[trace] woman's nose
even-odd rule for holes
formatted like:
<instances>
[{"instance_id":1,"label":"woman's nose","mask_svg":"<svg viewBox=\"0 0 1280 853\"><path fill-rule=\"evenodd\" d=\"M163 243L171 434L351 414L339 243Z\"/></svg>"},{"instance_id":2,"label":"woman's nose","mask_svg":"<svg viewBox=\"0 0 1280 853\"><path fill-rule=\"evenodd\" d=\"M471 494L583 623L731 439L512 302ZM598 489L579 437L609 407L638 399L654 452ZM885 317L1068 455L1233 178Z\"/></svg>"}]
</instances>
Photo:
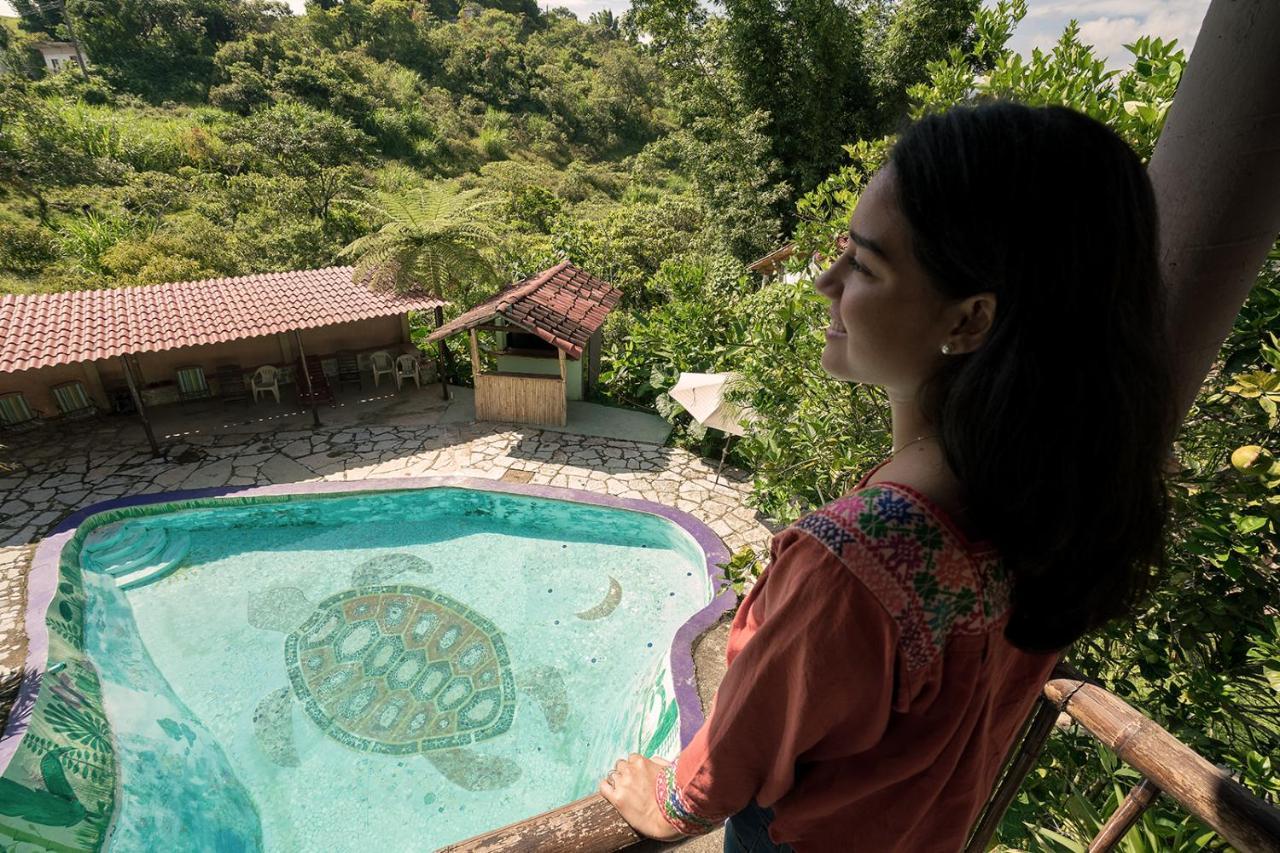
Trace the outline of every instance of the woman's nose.
<instances>
[{"instance_id":1,"label":"woman's nose","mask_svg":"<svg viewBox=\"0 0 1280 853\"><path fill-rule=\"evenodd\" d=\"M833 300L837 299L839 292L832 273L836 264L832 264L815 277L813 283L815 289L820 295Z\"/></svg>"}]
</instances>

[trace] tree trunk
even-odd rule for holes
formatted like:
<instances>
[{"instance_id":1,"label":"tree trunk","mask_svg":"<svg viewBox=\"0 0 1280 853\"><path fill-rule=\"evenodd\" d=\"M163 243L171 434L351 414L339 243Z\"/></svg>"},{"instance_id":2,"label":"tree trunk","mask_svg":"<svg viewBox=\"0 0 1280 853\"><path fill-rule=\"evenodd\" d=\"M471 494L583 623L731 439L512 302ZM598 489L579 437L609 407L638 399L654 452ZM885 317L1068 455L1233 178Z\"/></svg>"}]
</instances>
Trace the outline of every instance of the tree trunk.
<instances>
[{"instance_id":1,"label":"tree trunk","mask_svg":"<svg viewBox=\"0 0 1280 853\"><path fill-rule=\"evenodd\" d=\"M440 379L442 400L450 400L450 395L447 383L448 372L447 365L451 368L451 358L446 346L444 339L439 339L438 346L437 371ZM437 306L434 310L435 323L438 330L443 324L443 307Z\"/></svg>"}]
</instances>

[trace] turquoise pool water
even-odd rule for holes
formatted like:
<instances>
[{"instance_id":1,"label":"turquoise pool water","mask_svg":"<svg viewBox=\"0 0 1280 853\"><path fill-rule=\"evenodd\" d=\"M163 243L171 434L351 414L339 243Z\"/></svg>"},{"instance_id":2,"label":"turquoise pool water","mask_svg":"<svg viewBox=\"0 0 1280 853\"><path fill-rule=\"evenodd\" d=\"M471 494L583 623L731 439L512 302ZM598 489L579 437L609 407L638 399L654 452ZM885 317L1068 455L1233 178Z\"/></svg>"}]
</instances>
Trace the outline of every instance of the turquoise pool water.
<instances>
[{"instance_id":1,"label":"turquoise pool water","mask_svg":"<svg viewBox=\"0 0 1280 853\"><path fill-rule=\"evenodd\" d=\"M108 847L123 850L427 850L534 815L590 793L615 759L632 751L671 756L678 750L677 714L667 657L677 628L713 598L702 550L682 528L655 515L555 500L454 488L328 496L147 513L100 527L85 538L79 556L84 582L84 652L98 670L103 704L114 738L118 783Z\"/></svg>"}]
</instances>

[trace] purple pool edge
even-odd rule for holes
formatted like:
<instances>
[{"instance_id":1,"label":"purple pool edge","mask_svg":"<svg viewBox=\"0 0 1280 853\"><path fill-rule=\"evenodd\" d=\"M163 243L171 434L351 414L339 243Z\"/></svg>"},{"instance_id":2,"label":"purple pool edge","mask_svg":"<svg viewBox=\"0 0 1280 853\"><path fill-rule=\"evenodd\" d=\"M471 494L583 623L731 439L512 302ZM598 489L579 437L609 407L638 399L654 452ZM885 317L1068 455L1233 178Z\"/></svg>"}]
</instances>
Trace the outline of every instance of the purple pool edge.
<instances>
[{"instance_id":1,"label":"purple pool edge","mask_svg":"<svg viewBox=\"0 0 1280 853\"><path fill-rule=\"evenodd\" d=\"M735 605L736 595L726 583L719 565L731 559L727 548L711 528L687 512L648 500L625 498L583 490L452 475L437 476L294 483L249 487L221 487L127 496L93 504L68 515L38 545L29 569L25 624L28 646L21 684L0 742L0 776L6 771L25 734L47 664L49 641L47 611L57 588L61 550L83 522L95 514L116 509L205 498L274 496L391 491L451 487L530 496L644 512L667 519L692 536L704 553L711 590L719 589L710 602L678 628L668 656L679 714L681 748L687 746L704 721L693 659L693 642ZM25 708L29 713L14 713Z\"/></svg>"}]
</instances>

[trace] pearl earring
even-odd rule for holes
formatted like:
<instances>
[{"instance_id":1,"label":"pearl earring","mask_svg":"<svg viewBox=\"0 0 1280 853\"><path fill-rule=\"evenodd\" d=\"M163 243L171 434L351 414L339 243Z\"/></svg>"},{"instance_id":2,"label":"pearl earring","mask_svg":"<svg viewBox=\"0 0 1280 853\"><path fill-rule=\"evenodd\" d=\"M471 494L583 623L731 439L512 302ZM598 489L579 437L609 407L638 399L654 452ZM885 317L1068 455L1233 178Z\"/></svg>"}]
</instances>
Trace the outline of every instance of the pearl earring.
<instances>
[{"instance_id":1,"label":"pearl earring","mask_svg":"<svg viewBox=\"0 0 1280 853\"><path fill-rule=\"evenodd\" d=\"M941 347L941 352L944 354L950 354L951 350L951 345L948 343L944 343Z\"/></svg>"}]
</instances>

